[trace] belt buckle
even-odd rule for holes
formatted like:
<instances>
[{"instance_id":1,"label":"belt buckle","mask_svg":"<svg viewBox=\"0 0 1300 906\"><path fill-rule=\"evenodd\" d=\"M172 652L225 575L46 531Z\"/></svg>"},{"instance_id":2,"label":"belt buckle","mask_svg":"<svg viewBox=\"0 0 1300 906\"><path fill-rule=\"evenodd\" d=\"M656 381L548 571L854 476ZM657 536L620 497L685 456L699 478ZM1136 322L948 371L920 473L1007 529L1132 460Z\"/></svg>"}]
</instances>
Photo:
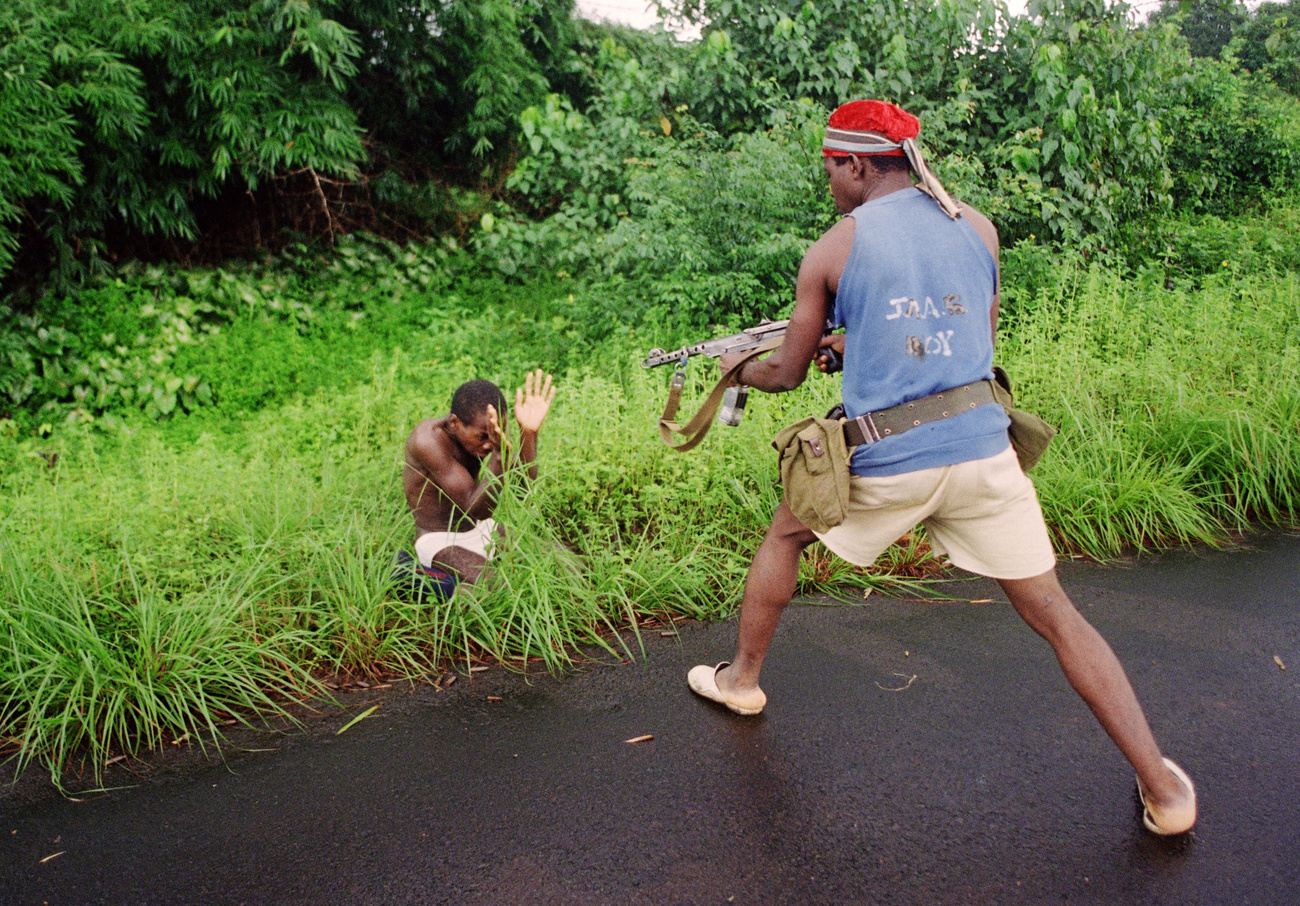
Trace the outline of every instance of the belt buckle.
<instances>
[{"instance_id":1,"label":"belt buckle","mask_svg":"<svg viewBox=\"0 0 1300 906\"><path fill-rule=\"evenodd\" d=\"M859 426L865 443L873 443L881 440L882 436L871 417L871 413L866 413L853 419Z\"/></svg>"}]
</instances>

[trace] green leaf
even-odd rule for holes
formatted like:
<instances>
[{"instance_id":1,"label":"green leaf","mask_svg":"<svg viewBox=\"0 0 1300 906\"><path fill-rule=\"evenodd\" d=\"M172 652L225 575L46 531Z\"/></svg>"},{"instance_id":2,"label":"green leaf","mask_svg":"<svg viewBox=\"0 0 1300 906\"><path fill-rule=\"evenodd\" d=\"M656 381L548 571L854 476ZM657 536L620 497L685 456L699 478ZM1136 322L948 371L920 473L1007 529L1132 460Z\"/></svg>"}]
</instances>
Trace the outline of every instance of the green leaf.
<instances>
[{"instance_id":1,"label":"green leaf","mask_svg":"<svg viewBox=\"0 0 1300 906\"><path fill-rule=\"evenodd\" d=\"M362 720L368 717L378 709L379 705L374 705L357 715L337 731L335 735L340 735Z\"/></svg>"}]
</instances>

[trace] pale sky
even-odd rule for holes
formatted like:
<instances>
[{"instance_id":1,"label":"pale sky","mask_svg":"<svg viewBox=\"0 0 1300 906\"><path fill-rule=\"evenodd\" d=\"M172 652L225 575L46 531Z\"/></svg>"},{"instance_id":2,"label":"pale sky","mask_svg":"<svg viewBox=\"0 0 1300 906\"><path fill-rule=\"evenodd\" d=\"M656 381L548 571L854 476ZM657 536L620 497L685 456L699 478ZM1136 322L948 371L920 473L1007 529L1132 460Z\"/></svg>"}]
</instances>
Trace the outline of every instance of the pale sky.
<instances>
[{"instance_id":1,"label":"pale sky","mask_svg":"<svg viewBox=\"0 0 1300 906\"><path fill-rule=\"evenodd\" d=\"M577 13L586 18L597 21L607 20L615 23L629 25L639 28L644 28L654 24L658 19L651 5L644 0L576 0Z\"/></svg>"}]
</instances>

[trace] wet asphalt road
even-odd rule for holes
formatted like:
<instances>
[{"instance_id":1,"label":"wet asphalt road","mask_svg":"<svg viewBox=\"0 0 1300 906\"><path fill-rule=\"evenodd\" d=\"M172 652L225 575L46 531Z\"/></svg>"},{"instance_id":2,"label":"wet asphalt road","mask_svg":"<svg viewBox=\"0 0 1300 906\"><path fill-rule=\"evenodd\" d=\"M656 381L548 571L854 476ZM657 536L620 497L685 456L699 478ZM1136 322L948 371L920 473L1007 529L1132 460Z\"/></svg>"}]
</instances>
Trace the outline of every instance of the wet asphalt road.
<instances>
[{"instance_id":1,"label":"wet asphalt road","mask_svg":"<svg viewBox=\"0 0 1300 906\"><path fill-rule=\"evenodd\" d=\"M738 718L688 694L685 670L730 653L735 624L684 626L674 639L647 632L644 660L529 682L495 668L440 692L428 687L344 697L345 711L311 732L264 738L256 751L227 751L227 762L149 778L137 786L71 803L52 793L0 795L0 902L7 904L814 904L1294 904L1300 901L1300 537L1272 536L1245 551L1177 553L1122 567L1063 565L1062 582L1123 660L1161 743L1198 783L1202 816L1193 835L1169 842L1141 830L1130 770L1062 678L1049 649L1020 623L990 583L975 578L958 586L968 599L997 598L994 604L923 604L873 596L857 608L793 605L780 629L764 674L769 707L761 718ZM381 708L340 735L333 731L377 701Z\"/></svg>"}]
</instances>

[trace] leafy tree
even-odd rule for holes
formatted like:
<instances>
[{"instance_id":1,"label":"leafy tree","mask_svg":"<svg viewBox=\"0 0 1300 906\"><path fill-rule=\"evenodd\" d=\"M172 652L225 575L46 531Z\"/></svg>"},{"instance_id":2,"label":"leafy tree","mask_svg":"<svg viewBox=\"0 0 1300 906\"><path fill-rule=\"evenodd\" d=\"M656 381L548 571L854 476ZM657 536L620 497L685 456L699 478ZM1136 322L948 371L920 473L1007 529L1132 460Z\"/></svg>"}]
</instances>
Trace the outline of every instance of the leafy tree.
<instances>
[{"instance_id":1,"label":"leafy tree","mask_svg":"<svg viewBox=\"0 0 1300 906\"><path fill-rule=\"evenodd\" d=\"M1173 182L1175 208L1195 213L1234 217L1259 208L1270 194L1280 194L1300 185L1300 106L1262 74L1242 73L1228 63L1214 60L1197 60L1187 75L1168 84L1169 105L1162 118Z\"/></svg>"},{"instance_id":2,"label":"leafy tree","mask_svg":"<svg viewBox=\"0 0 1300 906\"><path fill-rule=\"evenodd\" d=\"M40 207L30 213L27 208L40 198L41 207L57 207L67 211L72 205L75 185L82 180L82 165L78 156L79 146L67 98L76 94L77 86L68 85L62 98L49 85L53 61L44 29L9 29L0 17L0 74L4 80L0 96L0 276L9 272L20 245L19 226L26 220L31 223L43 217ZM140 113L136 109L129 125L136 125Z\"/></svg>"},{"instance_id":3,"label":"leafy tree","mask_svg":"<svg viewBox=\"0 0 1300 906\"><path fill-rule=\"evenodd\" d=\"M1259 5L1254 12L1236 32L1227 51L1247 70L1266 74L1277 85L1292 95L1300 96L1300 9L1290 0L1283 2L1266 2Z\"/></svg>"},{"instance_id":4,"label":"leafy tree","mask_svg":"<svg viewBox=\"0 0 1300 906\"><path fill-rule=\"evenodd\" d=\"M693 113L724 131L749 130L765 123L764 115L774 98L810 99L830 109L854 97L878 97L895 101L920 114L950 106L960 108L972 102L970 71L977 58L997 45L1001 23L1008 16L1003 0L819 0L665 0L658 5L673 19L702 26L702 42L691 81Z\"/></svg>"},{"instance_id":5,"label":"leafy tree","mask_svg":"<svg viewBox=\"0 0 1300 906\"><path fill-rule=\"evenodd\" d=\"M320 0L324 9L358 35L360 72L349 88L348 98L359 119L389 158L428 174L444 168L461 172L465 180L473 181L486 160L506 158L520 111L541 101L552 81L561 82L571 73L575 30L572 0L372 0L363 4L347 0Z\"/></svg>"},{"instance_id":6,"label":"leafy tree","mask_svg":"<svg viewBox=\"0 0 1300 906\"><path fill-rule=\"evenodd\" d=\"M999 53L992 56L985 68L985 90L997 98L997 111L986 116L994 127L985 150L975 149L1001 170L1000 194L1009 196L1017 187L1027 190L1026 198L1010 197L1011 239L1033 233L1072 243L1089 234L1102 244L1112 244L1125 230L1132 230L1169 210L1171 181L1160 122L1165 98L1163 86L1186 69L1186 57L1171 26L1143 29L1128 27L1128 6L1099 0L1029 0L1030 19L1014 19Z\"/></svg>"},{"instance_id":7,"label":"leafy tree","mask_svg":"<svg viewBox=\"0 0 1300 906\"><path fill-rule=\"evenodd\" d=\"M638 34L628 29L595 29L582 40L580 62L586 67L585 80L590 87L592 101L586 110L577 109L570 98L555 93L519 114L521 157L506 181L504 196L520 211L535 219L553 218L577 242L583 241L575 234L602 232L612 228L633 209L628 188L638 170L653 166L685 135L700 145L717 144L717 136L697 123L685 105L672 106L671 97L689 77L685 59L675 38L665 33Z\"/></svg>"},{"instance_id":8,"label":"leafy tree","mask_svg":"<svg viewBox=\"0 0 1300 906\"><path fill-rule=\"evenodd\" d=\"M1219 59L1235 33L1247 19L1248 13L1243 0L1163 0L1159 9L1151 14L1148 21L1154 25L1172 23L1188 42L1189 49L1193 57Z\"/></svg>"},{"instance_id":9,"label":"leafy tree","mask_svg":"<svg viewBox=\"0 0 1300 906\"><path fill-rule=\"evenodd\" d=\"M693 74L691 112L725 132L758 129L779 100L808 98L829 109L853 97L878 97L898 102L923 118L923 138L941 174L959 195L988 209L1012 240L1032 234L1069 242L1091 234L1103 245L1170 209L1170 180L1159 120L1166 99L1161 86L1186 69L1186 58L1170 27L1133 28L1127 4L1102 0L1031 0L1029 17L1011 17L1003 3L992 0L911 1L863 0L667 0L661 5L679 19L702 24L702 37Z\"/></svg>"},{"instance_id":10,"label":"leafy tree","mask_svg":"<svg viewBox=\"0 0 1300 906\"><path fill-rule=\"evenodd\" d=\"M771 112L773 128L739 136L725 146L711 138L705 128L663 150L654 166L635 170L628 190L636 216L622 219L606 243L610 271L636 281L644 307L660 305L675 323L701 326L736 319L750 322L761 317L776 317L792 303L798 264L810 244L836 219L821 167L820 142L828 111L812 102L785 102Z\"/></svg>"},{"instance_id":11,"label":"leafy tree","mask_svg":"<svg viewBox=\"0 0 1300 906\"><path fill-rule=\"evenodd\" d=\"M365 155L355 120L342 95L359 49L353 35L306 0L14 0L0 12L0 151L0 279L29 280L52 268L56 289L67 289L78 274L102 264L111 237L118 246L130 235L194 241L204 200L227 199L297 177L306 186L308 211L320 210L331 229L333 181L351 178ZM24 253L22 272L14 273L14 254Z\"/></svg>"}]
</instances>

